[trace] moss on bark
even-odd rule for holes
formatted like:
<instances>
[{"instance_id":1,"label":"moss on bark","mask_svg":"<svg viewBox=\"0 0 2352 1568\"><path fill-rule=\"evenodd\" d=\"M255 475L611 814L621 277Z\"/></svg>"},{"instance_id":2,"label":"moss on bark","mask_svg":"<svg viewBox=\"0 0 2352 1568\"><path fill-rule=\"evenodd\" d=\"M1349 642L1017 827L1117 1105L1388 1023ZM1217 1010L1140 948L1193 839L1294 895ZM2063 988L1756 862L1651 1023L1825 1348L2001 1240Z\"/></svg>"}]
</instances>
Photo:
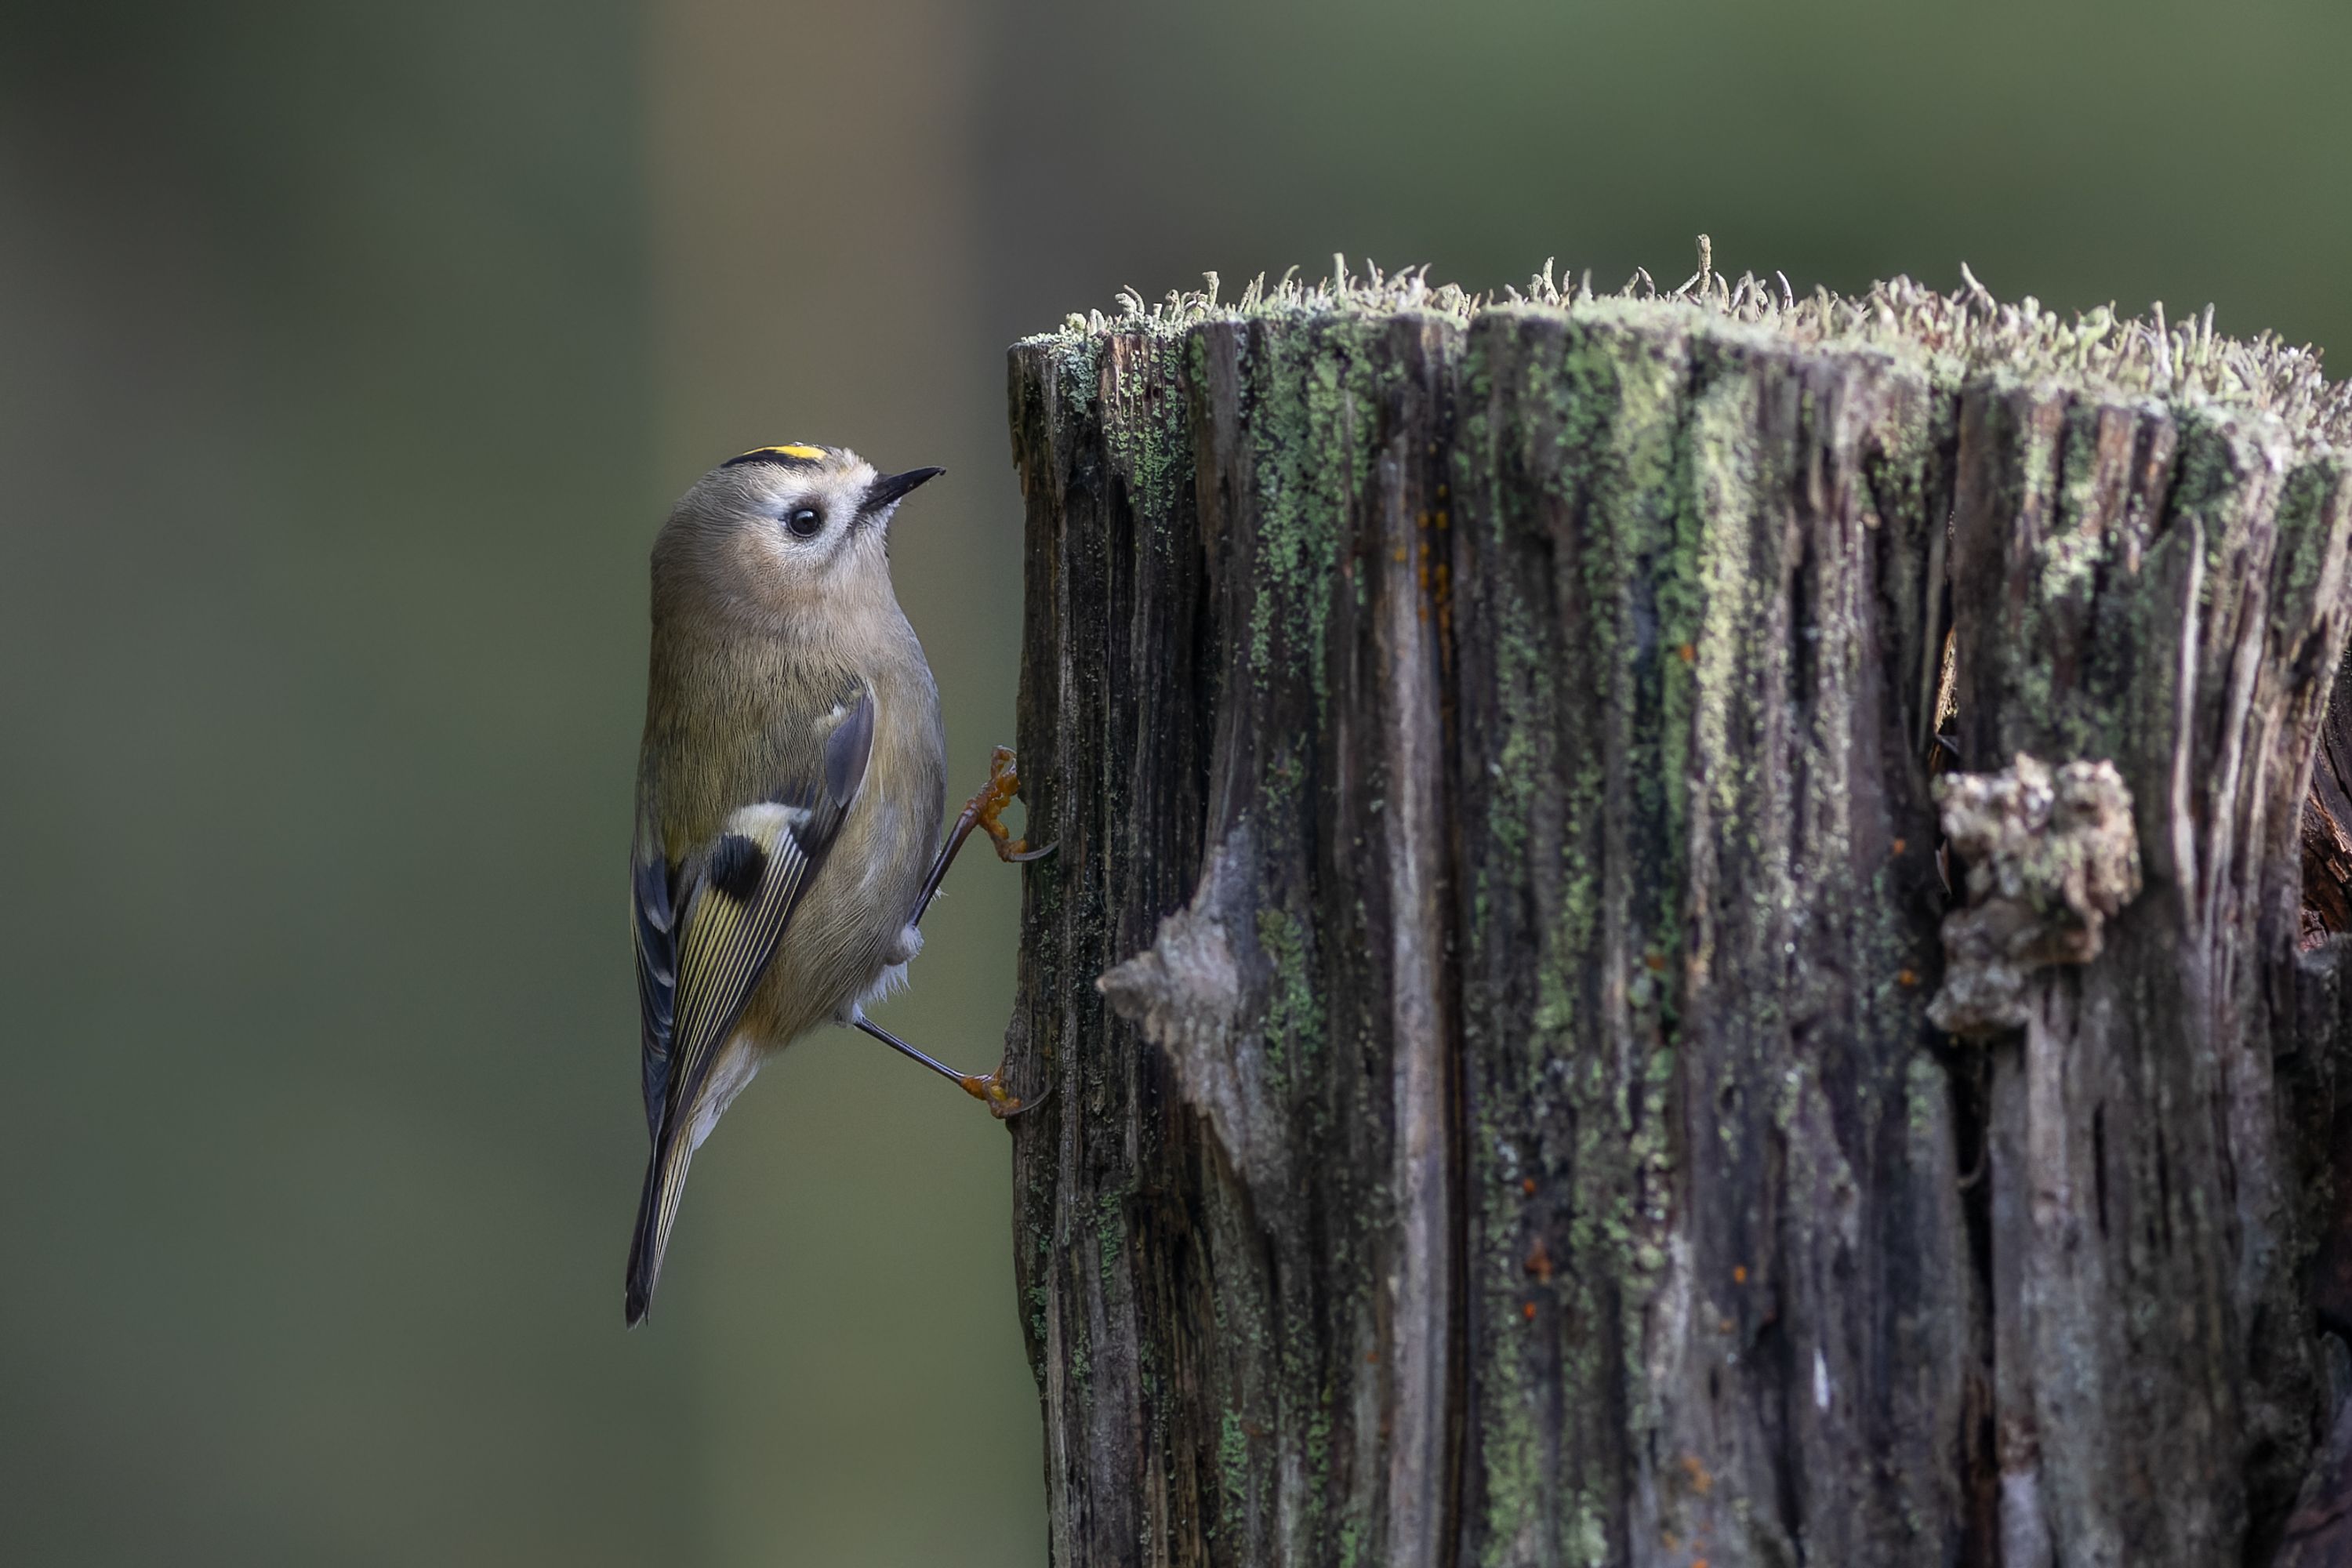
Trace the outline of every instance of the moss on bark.
<instances>
[{"instance_id":1,"label":"moss on bark","mask_svg":"<svg viewBox=\"0 0 2352 1568\"><path fill-rule=\"evenodd\" d=\"M1054 1099L1015 1124L1021 1274L1045 1413L1057 1562L1967 1563L2047 1543L2065 1562L2200 1563L2243 1550L2283 1515L2315 1425L2308 1314L2299 1316L2268 1056L2294 1023L2294 815L2344 628L2347 400L2305 352L2102 310L2076 320L1898 281L1849 301L1720 279L1705 267L1675 297L1598 297L1549 281L1497 302L1403 277L1171 299L1015 346L1013 429L1031 531L1021 746L1034 817L1061 852L1031 870L1013 1070L1051 1077ZM2036 983L2030 1027L1986 1046L1947 1040L1928 1024L1946 903L1927 773L1956 622L1962 765L2112 760L2129 786L2149 883L2090 964ZM1111 1010L1092 982L1122 964Z\"/></svg>"}]
</instances>

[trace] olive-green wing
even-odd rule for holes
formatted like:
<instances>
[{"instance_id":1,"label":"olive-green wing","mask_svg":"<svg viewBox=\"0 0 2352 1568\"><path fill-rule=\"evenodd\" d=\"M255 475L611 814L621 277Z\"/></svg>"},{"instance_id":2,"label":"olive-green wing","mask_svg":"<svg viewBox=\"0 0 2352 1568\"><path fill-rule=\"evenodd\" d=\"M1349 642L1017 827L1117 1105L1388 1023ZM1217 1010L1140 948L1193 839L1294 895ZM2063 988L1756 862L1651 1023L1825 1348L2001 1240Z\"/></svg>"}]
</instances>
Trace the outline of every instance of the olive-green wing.
<instances>
[{"instance_id":1,"label":"olive-green wing","mask_svg":"<svg viewBox=\"0 0 2352 1568\"><path fill-rule=\"evenodd\" d=\"M874 702L865 692L824 739L818 777L787 782L768 798L737 809L682 888L671 888L664 867L665 899L653 897L640 859L638 907L640 996L645 1041L644 1080L654 1140L627 1274L626 1312L632 1325L642 1319L654 1287L694 1149L696 1120L711 1069L788 930L794 910L821 865L863 781L873 742Z\"/></svg>"}]
</instances>

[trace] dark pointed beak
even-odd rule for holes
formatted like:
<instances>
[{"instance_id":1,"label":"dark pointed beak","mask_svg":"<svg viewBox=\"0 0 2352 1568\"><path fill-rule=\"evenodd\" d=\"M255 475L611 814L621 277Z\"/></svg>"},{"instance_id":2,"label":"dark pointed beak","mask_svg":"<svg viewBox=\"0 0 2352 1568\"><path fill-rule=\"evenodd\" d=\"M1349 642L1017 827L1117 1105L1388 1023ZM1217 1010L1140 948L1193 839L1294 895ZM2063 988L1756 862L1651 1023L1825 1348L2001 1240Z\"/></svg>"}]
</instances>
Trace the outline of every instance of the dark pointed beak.
<instances>
[{"instance_id":1,"label":"dark pointed beak","mask_svg":"<svg viewBox=\"0 0 2352 1568\"><path fill-rule=\"evenodd\" d=\"M946 471L940 467L926 467L879 476L870 483L861 510L869 515L882 512L917 488Z\"/></svg>"}]
</instances>

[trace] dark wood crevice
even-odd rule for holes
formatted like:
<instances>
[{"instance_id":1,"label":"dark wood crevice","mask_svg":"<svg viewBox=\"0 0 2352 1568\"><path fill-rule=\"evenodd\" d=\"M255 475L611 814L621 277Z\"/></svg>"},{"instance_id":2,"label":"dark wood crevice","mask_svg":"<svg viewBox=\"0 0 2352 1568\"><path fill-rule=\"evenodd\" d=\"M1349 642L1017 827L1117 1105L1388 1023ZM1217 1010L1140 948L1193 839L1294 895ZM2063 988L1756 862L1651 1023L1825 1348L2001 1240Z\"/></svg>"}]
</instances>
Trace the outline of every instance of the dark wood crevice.
<instances>
[{"instance_id":1,"label":"dark wood crevice","mask_svg":"<svg viewBox=\"0 0 2352 1568\"><path fill-rule=\"evenodd\" d=\"M2302 822L2303 918L2301 927L2302 946L2309 951L2329 935L2352 931L2352 697L2345 672L2339 672L2315 762L2311 787L2304 805Z\"/></svg>"}]
</instances>

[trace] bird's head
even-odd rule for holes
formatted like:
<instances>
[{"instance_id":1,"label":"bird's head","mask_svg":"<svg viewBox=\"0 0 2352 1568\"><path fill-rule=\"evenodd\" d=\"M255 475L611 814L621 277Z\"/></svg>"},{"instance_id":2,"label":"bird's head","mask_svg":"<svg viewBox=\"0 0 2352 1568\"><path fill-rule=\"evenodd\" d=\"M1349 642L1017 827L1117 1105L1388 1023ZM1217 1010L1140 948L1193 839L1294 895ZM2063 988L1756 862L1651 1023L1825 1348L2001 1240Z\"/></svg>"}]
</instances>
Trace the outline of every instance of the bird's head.
<instances>
[{"instance_id":1,"label":"bird's head","mask_svg":"<svg viewBox=\"0 0 2352 1568\"><path fill-rule=\"evenodd\" d=\"M789 443L746 451L704 475L678 503L654 550L656 595L683 595L709 609L730 608L759 621L793 622L811 614L889 594L887 541L890 519L902 498L944 470L927 467L885 475L847 448Z\"/></svg>"}]
</instances>

